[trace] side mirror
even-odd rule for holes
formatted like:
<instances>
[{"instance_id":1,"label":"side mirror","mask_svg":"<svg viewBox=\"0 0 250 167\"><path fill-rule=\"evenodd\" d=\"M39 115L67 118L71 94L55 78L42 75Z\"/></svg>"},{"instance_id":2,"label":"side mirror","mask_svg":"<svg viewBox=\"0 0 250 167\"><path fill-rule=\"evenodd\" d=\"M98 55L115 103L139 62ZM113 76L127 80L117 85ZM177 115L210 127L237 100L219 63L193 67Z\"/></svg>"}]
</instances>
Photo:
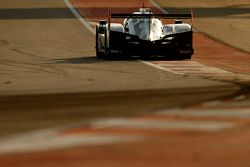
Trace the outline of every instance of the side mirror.
<instances>
[{"instance_id":1,"label":"side mirror","mask_svg":"<svg viewBox=\"0 0 250 167\"><path fill-rule=\"evenodd\" d=\"M100 34L104 34L105 32L107 21L105 20L100 20L99 23L99 27L98 31Z\"/></svg>"}]
</instances>

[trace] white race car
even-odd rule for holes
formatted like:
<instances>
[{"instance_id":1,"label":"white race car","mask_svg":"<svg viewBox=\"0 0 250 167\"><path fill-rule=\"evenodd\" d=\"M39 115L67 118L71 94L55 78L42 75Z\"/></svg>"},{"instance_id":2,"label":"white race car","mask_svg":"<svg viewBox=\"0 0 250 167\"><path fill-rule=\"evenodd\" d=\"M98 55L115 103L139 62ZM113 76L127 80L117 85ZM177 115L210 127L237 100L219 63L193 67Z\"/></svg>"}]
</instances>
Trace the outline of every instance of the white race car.
<instances>
[{"instance_id":1,"label":"white race car","mask_svg":"<svg viewBox=\"0 0 250 167\"><path fill-rule=\"evenodd\" d=\"M106 57L118 55L140 55L146 56L159 55L164 56L168 58L175 59L190 59L194 52L193 45L193 37L192 24L187 23L183 23L180 19L192 19L192 14L154 14L146 8L140 8L138 12L134 12L133 14L113 13L109 12L109 21L101 20L96 26L96 53L97 57ZM178 19L172 24L163 24L160 19ZM119 23L111 23L111 18L124 18L123 24Z\"/></svg>"}]
</instances>

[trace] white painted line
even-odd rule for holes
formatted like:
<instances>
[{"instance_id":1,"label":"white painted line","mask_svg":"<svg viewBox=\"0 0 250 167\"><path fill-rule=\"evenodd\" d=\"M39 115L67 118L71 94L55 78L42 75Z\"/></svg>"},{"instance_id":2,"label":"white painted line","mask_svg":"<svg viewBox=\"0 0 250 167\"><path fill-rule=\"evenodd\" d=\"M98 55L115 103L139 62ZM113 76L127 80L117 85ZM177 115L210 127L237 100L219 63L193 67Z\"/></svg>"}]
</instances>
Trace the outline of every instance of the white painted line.
<instances>
[{"instance_id":1,"label":"white painted line","mask_svg":"<svg viewBox=\"0 0 250 167\"><path fill-rule=\"evenodd\" d=\"M73 6L70 2L69 0L64 0L65 3L71 11L74 16L92 33L93 34L97 33L95 31L95 30L87 20L83 18Z\"/></svg>"},{"instance_id":2,"label":"white painted line","mask_svg":"<svg viewBox=\"0 0 250 167\"><path fill-rule=\"evenodd\" d=\"M191 109L187 110L171 109L173 110L169 109L168 110L164 110L157 112L157 115L172 116L187 116L204 117L219 117L236 118L250 118L250 110L248 109L209 109Z\"/></svg>"},{"instance_id":3,"label":"white painted line","mask_svg":"<svg viewBox=\"0 0 250 167\"><path fill-rule=\"evenodd\" d=\"M161 70L172 73L179 75L183 74L176 71L174 71L172 70L158 65L147 61L139 61L145 64L155 68Z\"/></svg>"},{"instance_id":4,"label":"white painted line","mask_svg":"<svg viewBox=\"0 0 250 167\"><path fill-rule=\"evenodd\" d=\"M97 22L88 22L91 26L95 27L97 24Z\"/></svg>"},{"instance_id":5,"label":"white painted line","mask_svg":"<svg viewBox=\"0 0 250 167\"><path fill-rule=\"evenodd\" d=\"M195 65L194 65L190 64L191 65L187 64L183 64L185 63L181 64L177 65L179 64L162 64L164 63L161 64L157 63L160 65L166 67L173 68L177 68L175 67L180 68L200 68L205 66Z\"/></svg>"},{"instance_id":6,"label":"white painted line","mask_svg":"<svg viewBox=\"0 0 250 167\"><path fill-rule=\"evenodd\" d=\"M163 13L168 14L168 12L163 8L155 2L152 0L148 0L151 4L157 8Z\"/></svg>"},{"instance_id":7,"label":"white painted line","mask_svg":"<svg viewBox=\"0 0 250 167\"><path fill-rule=\"evenodd\" d=\"M202 106L205 107L210 107L218 105L222 103L222 101L220 100L213 100L215 101L210 101L202 103Z\"/></svg>"},{"instance_id":8,"label":"white painted line","mask_svg":"<svg viewBox=\"0 0 250 167\"><path fill-rule=\"evenodd\" d=\"M139 137L135 135L131 136L125 135L114 135L104 134L92 133L72 135L72 134L67 136L65 135L61 136L57 134L57 130L46 130L44 131L40 131L27 134L19 136L15 136L0 140L0 154L21 153L39 151L56 150L61 149L70 148L78 146L93 146L100 145L113 144L125 142L132 142L136 141L143 140L143 137Z\"/></svg>"},{"instance_id":9,"label":"white painted line","mask_svg":"<svg viewBox=\"0 0 250 167\"><path fill-rule=\"evenodd\" d=\"M145 130L149 129L172 130L180 129L183 130L190 130L211 131L217 131L225 129L234 127L235 125L231 123L223 122L199 121L201 122L195 121L189 121L161 120L157 120L137 119L108 119L104 120L98 120L94 122L92 122L92 127L97 128L113 128L111 127L119 128L126 128L141 129L145 129Z\"/></svg>"}]
</instances>

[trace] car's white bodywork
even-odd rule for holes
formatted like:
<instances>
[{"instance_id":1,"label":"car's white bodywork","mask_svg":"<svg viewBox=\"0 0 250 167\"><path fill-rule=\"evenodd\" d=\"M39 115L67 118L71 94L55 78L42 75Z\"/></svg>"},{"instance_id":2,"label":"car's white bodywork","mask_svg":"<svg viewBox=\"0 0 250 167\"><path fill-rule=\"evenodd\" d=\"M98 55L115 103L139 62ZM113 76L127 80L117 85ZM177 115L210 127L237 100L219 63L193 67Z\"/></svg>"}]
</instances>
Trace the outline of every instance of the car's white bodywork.
<instances>
[{"instance_id":1,"label":"car's white bodywork","mask_svg":"<svg viewBox=\"0 0 250 167\"><path fill-rule=\"evenodd\" d=\"M171 34L180 33L184 32L191 31L192 28L191 25L190 25L186 23L181 23L183 24L168 24L163 26L163 32L164 36L167 35Z\"/></svg>"},{"instance_id":2,"label":"car's white bodywork","mask_svg":"<svg viewBox=\"0 0 250 167\"><path fill-rule=\"evenodd\" d=\"M187 31L191 31L191 25L187 24L188 23L176 24L169 24L163 25L160 19L156 18L132 18L128 19L125 19L124 22L124 28L128 30L129 30L128 33L139 36L141 39L146 40L153 41L158 40L165 36L166 35L172 34L185 32ZM146 11L148 10L144 8L140 8L139 11L140 12L135 12L132 14L152 14L152 12Z\"/></svg>"},{"instance_id":3,"label":"car's white bodywork","mask_svg":"<svg viewBox=\"0 0 250 167\"><path fill-rule=\"evenodd\" d=\"M124 32L124 26L122 24L118 23L111 23L110 28L110 30L114 31L123 32ZM108 26L108 25L107 24L107 26Z\"/></svg>"}]
</instances>

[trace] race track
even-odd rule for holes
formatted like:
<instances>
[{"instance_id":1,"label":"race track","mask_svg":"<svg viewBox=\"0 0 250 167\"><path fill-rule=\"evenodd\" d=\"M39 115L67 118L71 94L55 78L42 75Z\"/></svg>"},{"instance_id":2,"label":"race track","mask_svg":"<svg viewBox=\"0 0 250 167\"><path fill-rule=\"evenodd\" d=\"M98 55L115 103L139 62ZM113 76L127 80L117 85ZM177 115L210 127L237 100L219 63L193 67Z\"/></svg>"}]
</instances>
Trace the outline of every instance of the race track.
<instances>
[{"instance_id":1,"label":"race track","mask_svg":"<svg viewBox=\"0 0 250 167\"><path fill-rule=\"evenodd\" d=\"M9 167L23 166L28 167L73 166L182 166L249 166L248 155L250 151L249 145L250 105L249 83L250 79L250 60L248 49L245 45L240 46L227 41L227 37L213 35L208 36L210 30L205 29L201 18L198 18L197 27L198 32L194 33L195 56L189 61L148 60L136 59L110 60L96 58L94 49L95 41L95 23L100 19L106 19L108 7L114 11L131 12L137 9L141 2L129 0L124 2L112 0L106 0L98 2L87 0L45 0L41 1L33 0L17 0L13 1L3 0L0 3L0 39L1 61L0 104L1 121L0 126L0 164ZM152 8L155 13L167 12L161 6L167 9L167 2L158 1L145 1L146 6ZM178 11L178 2L170 4L170 12L175 9ZM199 7L195 6L198 17L201 11ZM242 33L242 42L247 37ZM244 9L250 6L245 3ZM241 12L244 16L250 13Z\"/></svg>"}]
</instances>

